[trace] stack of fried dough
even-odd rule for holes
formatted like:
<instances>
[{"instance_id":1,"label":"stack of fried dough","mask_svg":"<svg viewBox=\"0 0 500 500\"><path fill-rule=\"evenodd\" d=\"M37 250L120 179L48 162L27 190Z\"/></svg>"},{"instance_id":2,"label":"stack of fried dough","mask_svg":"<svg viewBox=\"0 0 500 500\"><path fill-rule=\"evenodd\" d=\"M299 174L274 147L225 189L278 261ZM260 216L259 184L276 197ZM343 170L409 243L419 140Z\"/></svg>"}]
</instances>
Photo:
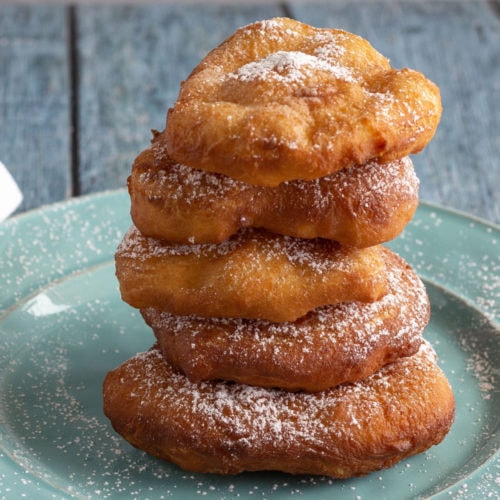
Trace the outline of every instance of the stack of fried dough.
<instances>
[{"instance_id":1,"label":"stack of fried dough","mask_svg":"<svg viewBox=\"0 0 500 500\"><path fill-rule=\"evenodd\" d=\"M418 204L418 182L409 155L420 151L432 139L441 115L439 89L416 70L396 69L362 38L340 30L315 28L283 17L244 26L205 57L182 85L177 101L169 111L165 131L155 133L150 147L137 156L128 181L133 224L116 251L116 270L123 300L139 310L156 337L154 346L111 371L104 381L104 410L116 431L134 446L193 471L229 474L243 471L272 470L346 478L384 468L440 442L453 424L455 404L451 387L437 364L435 352L422 335L429 319L429 302L424 286L407 262L381 244L396 237L411 219Z\"/></svg>"}]
</instances>

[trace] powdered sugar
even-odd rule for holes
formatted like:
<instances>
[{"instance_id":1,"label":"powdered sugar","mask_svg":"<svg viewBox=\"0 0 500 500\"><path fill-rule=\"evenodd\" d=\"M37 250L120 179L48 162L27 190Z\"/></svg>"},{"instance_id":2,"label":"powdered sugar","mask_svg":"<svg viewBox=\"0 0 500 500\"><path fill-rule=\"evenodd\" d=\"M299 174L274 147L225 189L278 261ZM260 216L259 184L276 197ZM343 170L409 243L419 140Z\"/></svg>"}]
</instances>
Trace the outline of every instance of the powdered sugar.
<instances>
[{"instance_id":1,"label":"powdered sugar","mask_svg":"<svg viewBox=\"0 0 500 500\"><path fill-rule=\"evenodd\" d=\"M194 169L174 162L170 159L162 141L156 141L150 149L155 163L145 166L139 161L134 167L130 182L132 189L132 210L134 221L143 233L164 239L185 242L192 236L192 241L218 241L246 226L261 227L277 232L308 238L316 236L338 240L347 245L366 247L395 236L417 205L419 182L409 157L384 163L373 161L343 169L324 177L308 181L298 180L284 182L275 188L251 185L223 175ZM147 217L140 217L141 209L148 213Z\"/></svg>"},{"instance_id":2,"label":"powdered sugar","mask_svg":"<svg viewBox=\"0 0 500 500\"><path fill-rule=\"evenodd\" d=\"M284 256L291 265L308 267L319 275L335 270L344 271L354 270L363 258L363 253L375 257L377 252L372 249L364 249L356 250L343 248L336 242L316 239L312 240L295 238L271 233L251 228L244 228L232 237L218 244L175 244L142 235L135 226L131 226L125 234L117 250L119 257L142 261L160 257L191 256L199 258L207 257L214 260L232 254L238 250L242 250L246 254L245 261L249 267L253 262L262 273L268 262L279 260ZM376 259L373 263L376 268Z\"/></svg>"},{"instance_id":3,"label":"powdered sugar","mask_svg":"<svg viewBox=\"0 0 500 500\"><path fill-rule=\"evenodd\" d=\"M251 30L253 37L257 33L265 42L274 41L285 47L289 44L295 47L297 39L301 39L304 46L308 46L309 50L281 50L271 53L260 59L250 62L229 74L229 78L236 78L244 82L260 80L269 80L284 83L298 83L314 76L316 72L328 72L332 78L339 79L353 83L357 81L353 75L352 68L342 64L341 60L345 52L345 44L348 36L339 30L314 30L309 37L290 28L284 28L283 19L272 19L253 24ZM249 27L246 27L242 30L250 32Z\"/></svg>"},{"instance_id":4,"label":"powdered sugar","mask_svg":"<svg viewBox=\"0 0 500 500\"><path fill-rule=\"evenodd\" d=\"M232 191L243 191L255 188L255 187L223 175L195 169L185 165L173 162L170 158L164 142L156 139L151 148L154 163L148 168L142 168L138 174L138 184L150 199L166 199L190 206L196 203L202 203L202 199L206 204L212 203L215 198L223 198L230 195Z\"/></svg>"},{"instance_id":5,"label":"powdered sugar","mask_svg":"<svg viewBox=\"0 0 500 500\"><path fill-rule=\"evenodd\" d=\"M260 80L267 81L274 81L282 83L299 83L316 76L318 72L323 73L328 73L332 78L339 79L351 82L355 82L352 72L349 68L331 62L315 55L311 55L297 51L277 51L260 60L251 62L241 67L235 72L228 75L229 78L234 78L244 82Z\"/></svg>"},{"instance_id":6,"label":"powdered sugar","mask_svg":"<svg viewBox=\"0 0 500 500\"><path fill-rule=\"evenodd\" d=\"M55 493L50 485L57 485L59 494L84 498L146 497L265 498L324 494L348 498L399 497L403 484L411 495L430 491L437 492L449 487L449 472L457 482L451 494L463 499L475 494L480 498L496 497L498 485L494 446L497 442L498 372L499 237L497 228L422 203L412 223L394 245L425 277L456 294L447 314L439 314L442 295L431 294L434 314L428 335L440 354L440 362L457 394L457 423L442 445L386 471L345 482L319 477L266 474L219 477L186 473L137 451L115 435L101 412L101 375L137 351L150 347L153 338L139 317L118 299L112 254L129 221L125 191L81 199L8 221L0 226L0 236L7 258L0 261L0 274L3 284L0 355L1 402L0 407L0 490L5 494L38 498ZM34 317L23 309L24 298L40 288L56 302L72 306L46 317ZM463 297L477 314L493 321L487 329L463 317ZM99 280L95 273L103 259L107 264ZM53 282L53 292L45 290L46 282ZM74 309L79 303L85 310ZM97 293L102 301L96 305Z\"/></svg>"},{"instance_id":7,"label":"powdered sugar","mask_svg":"<svg viewBox=\"0 0 500 500\"><path fill-rule=\"evenodd\" d=\"M301 180L285 181L280 188L269 188L247 184L224 175L199 170L177 163L172 163L162 168L166 162L165 151L161 153L156 152L162 146L154 144L157 166L139 173L139 184L145 188L148 195L154 199L162 195L180 205L185 204L190 206L196 203L210 204L236 193L251 191L254 198L260 198L273 192L280 193L286 185L302 194L296 196L298 202L305 198L312 210L330 205L333 198L343 197L343 193L360 200L352 204L353 209L373 204L369 199L399 195L400 197L409 199L417 195L419 184L411 159L407 157L388 162L382 163L375 160L351 169L343 169L324 177L306 181ZM380 205L388 205L379 201Z\"/></svg>"},{"instance_id":8,"label":"powdered sugar","mask_svg":"<svg viewBox=\"0 0 500 500\"><path fill-rule=\"evenodd\" d=\"M132 225L125 234L117 249L117 254L123 257L133 259L144 260L157 257L180 256L185 256L189 255L202 257L204 256L221 257L229 254L239 247L240 240L236 238L229 239L221 244L172 244L153 238L143 236L137 228Z\"/></svg>"},{"instance_id":9,"label":"powdered sugar","mask_svg":"<svg viewBox=\"0 0 500 500\"><path fill-rule=\"evenodd\" d=\"M200 171L181 164L174 164L170 169L160 169L153 172L150 170L145 171L140 174L138 180L141 186L148 186L146 193L154 200L162 192L168 189L168 200L174 200L185 205L192 205L196 202L200 203L200 199L221 198L225 197L232 191L236 189L251 189L251 186L222 175Z\"/></svg>"},{"instance_id":10,"label":"powdered sugar","mask_svg":"<svg viewBox=\"0 0 500 500\"><path fill-rule=\"evenodd\" d=\"M242 32L253 37L257 35L263 39L268 41L271 40L282 42L283 40L283 36L290 37L299 37L300 33L290 28L284 28L283 18L274 18L272 19L265 19L245 26L241 28Z\"/></svg>"},{"instance_id":11,"label":"powdered sugar","mask_svg":"<svg viewBox=\"0 0 500 500\"><path fill-rule=\"evenodd\" d=\"M339 31L326 31L322 30L315 33L311 40L311 45L315 47L313 52L319 59L331 61L339 61L345 55L346 51L345 44L349 37L345 34Z\"/></svg>"},{"instance_id":12,"label":"powdered sugar","mask_svg":"<svg viewBox=\"0 0 500 500\"><path fill-rule=\"evenodd\" d=\"M173 372L157 349L135 355L122 370L121 387L115 387L122 395L127 392L126 387L133 387L137 392L128 396L129 403L148 420L154 415L155 422L149 420L150 430L157 426L173 425L180 432L179 439L189 436L189 441L199 450L212 454L214 448L225 455L229 452L231 461L240 462L230 450L239 450L239 457L258 456L265 449L267 453L292 456L300 452L304 454L320 449L327 450L335 457L342 447L339 443L360 439L360 434L372 420L383 419L387 411L417 411L426 404L426 395L414 385L418 379L424 388L426 377L435 377L433 349L425 343L414 357L402 358L359 383L342 385L332 390L311 394L301 392L297 393L222 382L192 384L184 375ZM339 418L334 417L339 411Z\"/></svg>"},{"instance_id":13,"label":"powdered sugar","mask_svg":"<svg viewBox=\"0 0 500 500\"><path fill-rule=\"evenodd\" d=\"M428 320L429 309L425 289L418 277L396 258L388 267L389 291L384 297L373 303L352 302L318 308L295 322L273 323L266 321L226 318L199 318L191 316L178 316L157 312L151 309L142 311L144 318L152 326L164 352L171 353L169 359L177 359L180 367L196 378L213 378L210 370L215 370L216 378L231 377L232 367L241 367L246 373L265 373L272 381L273 377L280 377L288 387L302 387L312 374L322 380L321 384L335 384L363 372L367 360L378 356L388 362L401 355L412 354L421 342L421 334Z\"/></svg>"},{"instance_id":14,"label":"powdered sugar","mask_svg":"<svg viewBox=\"0 0 500 500\"><path fill-rule=\"evenodd\" d=\"M399 160L383 163L372 161L364 165L340 170L331 175L309 181L287 181L285 185L292 185L311 201L311 210L323 210L327 207L337 203L341 200L348 198L350 212L354 218L362 216L366 211L378 210L383 211L389 208L390 202L389 198L398 196L401 205L404 200L410 200L418 195L419 181L416 175L410 157L405 157ZM331 184L332 188L328 190L328 184Z\"/></svg>"}]
</instances>

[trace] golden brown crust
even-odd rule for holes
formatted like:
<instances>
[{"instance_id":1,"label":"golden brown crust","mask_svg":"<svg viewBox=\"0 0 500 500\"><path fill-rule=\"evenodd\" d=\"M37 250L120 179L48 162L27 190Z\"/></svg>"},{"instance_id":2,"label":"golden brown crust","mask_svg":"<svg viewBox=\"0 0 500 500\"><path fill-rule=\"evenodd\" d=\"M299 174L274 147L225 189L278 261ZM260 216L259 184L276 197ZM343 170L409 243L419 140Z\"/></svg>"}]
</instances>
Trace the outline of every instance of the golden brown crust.
<instances>
[{"instance_id":1,"label":"golden brown crust","mask_svg":"<svg viewBox=\"0 0 500 500\"><path fill-rule=\"evenodd\" d=\"M178 315L196 315L206 317L239 317L277 321L292 321L319 306L352 300L373 301L384 295L387 290L386 269L382 247L378 246L362 249L346 248L328 240L316 239L312 240L298 239L251 229L244 229L228 240L219 244L179 245L145 237L133 226L124 237L115 255L116 271L123 300L137 308L151 307Z\"/></svg>"},{"instance_id":2,"label":"golden brown crust","mask_svg":"<svg viewBox=\"0 0 500 500\"><path fill-rule=\"evenodd\" d=\"M285 182L274 188L257 186L234 180L224 175L200 171L174 162L169 156L162 141L156 136L151 147L142 152L135 161L128 182L131 204L131 214L135 225L145 235L178 243L217 243L226 239L243 227L260 227L276 233L303 238L320 237L335 240L346 246L365 247L391 240L399 234L412 217L418 204L418 181L411 161L408 157L383 164L375 162L339 171L331 175L310 181L295 181Z\"/></svg>"},{"instance_id":3,"label":"golden brown crust","mask_svg":"<svg viewBox=\"0 0 500 500\"><path fill-rule=\"evenodd\" d=\"M407 263L400 257L386 249L386 262L389 290L385 296L373 303L350 302L316 309L294 322L274 323L265 321L225 318L203 318L191 316L177 316L151 309L141 310L143 317L153 329L161 352L172 365L180 370L193 382L218 379L265 387L276 387L289 390L321 391L345 382L353 382L367 377L386 364L400 357L414 354L422 343L421 334L428 321L430 309L425 287Z\"/></svg>"},{"instance_id":4,"label":"golden brown crust","mask_svg":"<svg viewBox=\"0 0 500 500\"><path fill-rule=\"evenodd\" d=\"M202 170L221 173L238 180L259 185L275 186L286 180L301 179L309 180L328 175L342 168L364 163L375 158L387 161L420 151L434 135L441 115L440 89L421 74L409 69L397 70L366 41L355 35L339 30L315 28L291 19L278 18L260 22L241 28L204 58L183 84L177 100L168 113L165 131L160 136L175 161Z\"/></svg>"},{"instance_id":5,"label":"golden brown crust","mask_svg":"<svg viewBox=\"0 0 500 500\"><path fill-rule=\"evenodd\" d=\"M277 470L298 474L319 474L343 478L364 474L390 466L406 457L420 452L440 442L448 431L454 418L454 398L448 382L436 364L433 351L427 343L413 356L399 359L363 381L343 385L318 393L296 393L221 382L193 384L184 376L175 372L156 347L146 353L139 354L108 374L104 382L104 410L116 431L133 445L149 453L193 471L232 474L247 470Z\"/></svg>"}]
</instances>

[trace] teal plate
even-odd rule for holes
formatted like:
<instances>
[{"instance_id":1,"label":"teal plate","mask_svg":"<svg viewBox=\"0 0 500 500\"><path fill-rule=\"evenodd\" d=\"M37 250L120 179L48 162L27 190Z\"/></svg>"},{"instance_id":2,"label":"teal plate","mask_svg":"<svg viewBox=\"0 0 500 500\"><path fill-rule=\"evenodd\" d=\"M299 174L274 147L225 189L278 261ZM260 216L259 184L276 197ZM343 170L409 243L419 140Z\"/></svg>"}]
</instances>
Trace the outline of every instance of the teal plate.
<instances>
[{"instance_id":1,"label":"teal plate","mask_svg":"<svg viewBox=\"0 0 500 500\"><path fill-rule=\"evenodd\" d=\"M102 412L101 386L105 373L139 351L148 350L154 338L137 313L120 300L114 272L113 253L129 222L127 192L117 191L86 197L27 213L0 225L0 498L123 498L288 498L293 495L311 499L454 498L499 498L500 338L500 229L490 224L423 203L406 229L390 246L409 261L426 282L433 311L426 335L439 354L440 364L452 384L456 397L457 411L455 423L442 443L393 467L361 478L341 481L322 477L294 476L278 473L247 473L236 476L219 476L188 473L136 450L114 433Z\"/></svg>"}]
</instances>

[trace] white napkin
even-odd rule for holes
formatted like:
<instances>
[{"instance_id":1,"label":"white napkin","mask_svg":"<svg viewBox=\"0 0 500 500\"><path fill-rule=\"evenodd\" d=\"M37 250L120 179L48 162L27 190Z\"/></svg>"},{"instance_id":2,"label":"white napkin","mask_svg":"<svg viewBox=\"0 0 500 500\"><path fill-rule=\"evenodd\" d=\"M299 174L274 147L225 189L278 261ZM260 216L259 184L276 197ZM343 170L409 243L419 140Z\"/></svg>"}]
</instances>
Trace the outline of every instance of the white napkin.
<instances>
[{"instance_id":1,"label":"white napkin","mask_svg":"<svg viewBox=\"0 0 500 500\"><path fill-rule=\"evenodd\" d=\"M15 211L22 201L23 196L19 188L3 163L0 161L0 223Z\"/></svg>"}]
</instances>

